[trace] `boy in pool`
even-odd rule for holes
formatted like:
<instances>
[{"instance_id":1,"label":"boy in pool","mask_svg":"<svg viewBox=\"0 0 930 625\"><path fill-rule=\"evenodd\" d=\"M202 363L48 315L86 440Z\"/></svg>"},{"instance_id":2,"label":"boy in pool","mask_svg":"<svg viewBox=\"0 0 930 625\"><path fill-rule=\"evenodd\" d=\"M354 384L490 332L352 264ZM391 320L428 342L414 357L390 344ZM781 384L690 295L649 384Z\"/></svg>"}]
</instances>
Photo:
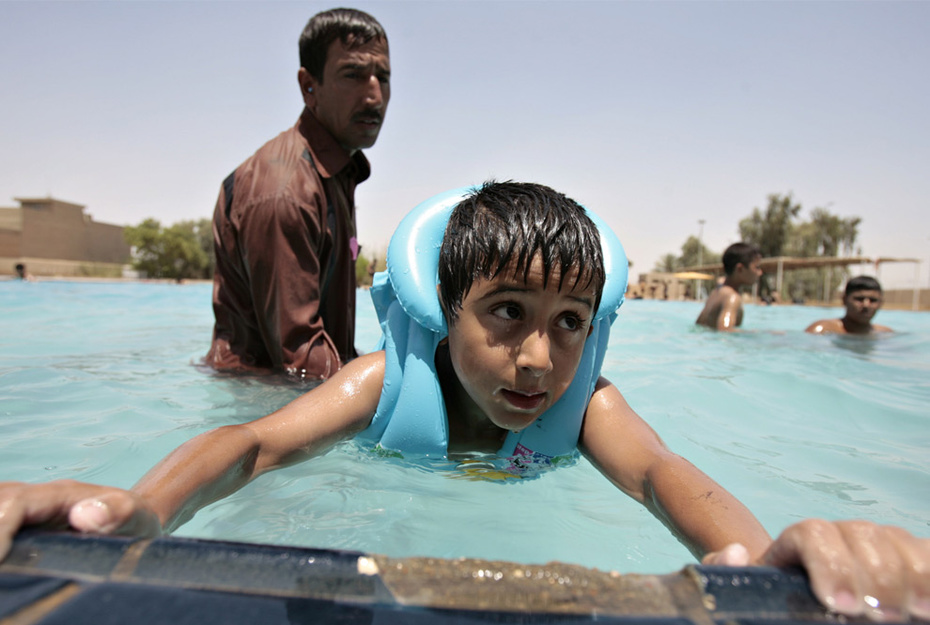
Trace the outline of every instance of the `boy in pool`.
<instances>
[{"instance_id":1,"label":"boy in pool","mask_svg":"<svg viewBox=\"0 0 930 625\"><path fill-rule=\"evenodd\" d=\"M544 186L514 183L490 183L457 204L445 230L439 255L440 301L449 333L439 341L433 358L447 421L447 454L497 450L509 435L530 431L560 399L568 396L586 352L586 340L600 331L593 327L607 277L598 229L578 204ZM930 617L930 542L898 529L862 522L805 521L789 527L775 542L743 504L687 461L668 450L652 429L630 408L617 388L595 374L593 392L585 396L574 443L620 489L643 504L706 564L805 566L816 594L828 607L846 614L867 614L873 618ZM337 442L370 428L390 385L385 384L393 356L383 350L355 358L329 380L274 413L250 423L220 427L186 442L152 469L130 491L69 481L31 485L15 483L0 484L0 557L5 555L15 532L24 525L70 526L80 531L153 536L177 527L202 507L233 492L262 473L318 455Z\"/></svg>"},{"instance_id":2,"label":"boy in pool","mask_svg":"<svg viewBox=\"0 0 930 625\"><path fill-rule=\"evenodd\" d=\"M739 289L744 286L750 286L756 283L763 273L760 267L761 253L757 247L740 241L728 247L723 254L723 262L726 279L711 294L695 323L719 331L735 331L742 324L743 312L742 300Z\"/></svg>"},{"instance_id":3,"label":"boy in pool","mask_svg":"<svg viewBox=\"0 0 930 625\"><path fill-rule=\"evenodd\" d=\"M871 323L872 319L881 307L883 302L881 286L877 280L868 276L859 276L848 280L844 293L843 302L847 312L842 319L825 319L814 322L805 331L809 333L820 334L844 334L867 335L878 333L892 332L891 328L881 325Z\"/></svg>"}]
</instances>

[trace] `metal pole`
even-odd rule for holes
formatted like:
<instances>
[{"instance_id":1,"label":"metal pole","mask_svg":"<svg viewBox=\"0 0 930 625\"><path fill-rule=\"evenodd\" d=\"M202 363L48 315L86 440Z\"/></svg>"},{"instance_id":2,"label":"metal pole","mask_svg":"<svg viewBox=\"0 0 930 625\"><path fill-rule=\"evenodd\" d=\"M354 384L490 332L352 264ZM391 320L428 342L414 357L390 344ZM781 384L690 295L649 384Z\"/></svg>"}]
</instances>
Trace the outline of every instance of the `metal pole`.
<instances>
[{"instance_id":1,"label":"metal pole","mask_svg":"<svg viewBox=\"0 0 930 625\"><path fill-rule=\"evenodd\" d=\"M703 237L703 228L705 223L705 219L698 220L699 226L699 235L698 262L699 268L703 263L703 245L702 241ZM694 283L695 289L695 296L698 301L703 301L703 289L700 285L700 280L695 279Z\"/></svg>"},{"instance_id":2,"label":"metal pole","mask_svg":"<svg viewBox=\"0 0 930 625\"><path fill-rule=\"evenodd\" d=\"M914 287L913 292L912 310L916 312L919 308L919 277L920 261L916 261L915 264Z\"/></svg>"}]
</instances>

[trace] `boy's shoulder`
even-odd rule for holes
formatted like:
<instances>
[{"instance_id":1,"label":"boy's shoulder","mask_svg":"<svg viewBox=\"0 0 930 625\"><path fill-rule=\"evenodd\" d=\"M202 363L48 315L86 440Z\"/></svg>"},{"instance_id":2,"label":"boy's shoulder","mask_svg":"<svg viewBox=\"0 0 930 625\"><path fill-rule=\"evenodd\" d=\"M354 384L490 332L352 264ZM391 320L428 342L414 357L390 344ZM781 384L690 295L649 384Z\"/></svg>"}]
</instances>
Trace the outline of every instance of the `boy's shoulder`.
<instances>
[{"instance_id":1,"label":"boy's shoulder","mask_svg":"<svg viewBox=\"0 0 930 625\"><path fill-rule=\"evenodd\" d=\"M815 334L840 333L846 333L846 329L842 322L842 319L823 319L814 322L806 328L805 332Z\"/></svg>"}]
</instances>

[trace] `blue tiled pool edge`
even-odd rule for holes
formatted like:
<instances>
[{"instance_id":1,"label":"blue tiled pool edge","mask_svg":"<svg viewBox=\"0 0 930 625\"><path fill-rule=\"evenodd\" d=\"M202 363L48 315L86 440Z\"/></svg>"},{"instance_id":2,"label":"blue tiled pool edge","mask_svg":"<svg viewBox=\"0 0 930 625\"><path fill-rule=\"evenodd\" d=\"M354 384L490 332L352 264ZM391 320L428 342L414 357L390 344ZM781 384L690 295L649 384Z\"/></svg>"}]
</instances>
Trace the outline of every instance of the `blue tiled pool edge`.
<instances>
[{"instance_id":1,"label":"blue tiled pool edge","mask_svg":"<svg viewBox=\"0 0 930 625\"><path fill-rule=\"evenodd\" d=\"M330 623L336 624L405 623L445 625L475 623L647 623L654 625L756 625L838 621L815 602L802 573L772 569L740 569L694 566L666 575L625 575L559 563L533 565L472 559L394 558L352 552L164 537L153 540L25 531L16 538L12 552L0 566L0 624L75 625L117 623L149 624Z\"/></svg>"}]
</instances>

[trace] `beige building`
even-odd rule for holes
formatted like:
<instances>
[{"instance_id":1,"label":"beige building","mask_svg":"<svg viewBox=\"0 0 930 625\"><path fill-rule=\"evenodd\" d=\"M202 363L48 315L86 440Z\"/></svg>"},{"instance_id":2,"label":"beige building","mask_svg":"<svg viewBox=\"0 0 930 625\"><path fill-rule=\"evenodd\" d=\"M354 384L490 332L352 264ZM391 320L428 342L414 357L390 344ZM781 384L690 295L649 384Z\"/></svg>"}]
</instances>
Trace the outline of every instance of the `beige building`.
<instances>
[{"instance_id":1,"label":"beige building","mask_svg":"<svg viewBox=\"0 0 930 625\"><path fill-rule=\"evenodd\" d=\"M694 292L695 281L691 279L685 279L674 273L650 272L639 275L639 282L628 286L627 297L631 299L650 299L678 301L695 299Z\"/></svg>"},{"instance_id":2,"label":"beige building","mask_svg":"<svg viewBox=\"0 0 930 625\"><path fill-rule=\"evenodd\" d=\"M0 208L0 274L14 274L16 263L23 263L30 274L38 276L120 276L130 259L130 246L124 241L123 226L94 222L90 215L84 213L84 206L49 198L14 198L21 206L12 208Z\"/></svg>"}]
</instances>

